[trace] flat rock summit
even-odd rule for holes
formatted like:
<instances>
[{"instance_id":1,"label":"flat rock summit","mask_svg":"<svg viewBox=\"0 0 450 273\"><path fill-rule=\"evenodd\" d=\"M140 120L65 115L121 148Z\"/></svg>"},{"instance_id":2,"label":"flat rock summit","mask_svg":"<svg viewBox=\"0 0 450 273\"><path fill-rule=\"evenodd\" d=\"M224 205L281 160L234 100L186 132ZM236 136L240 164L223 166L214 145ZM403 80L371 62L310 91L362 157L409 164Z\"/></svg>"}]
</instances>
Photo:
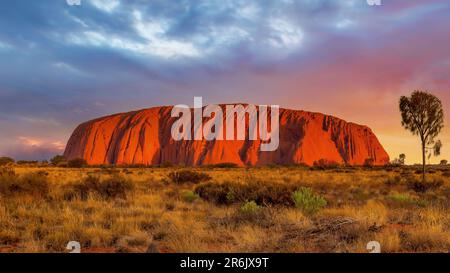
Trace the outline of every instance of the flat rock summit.
<instances>
[{"instance_id":1,"label":"flat rock summit","mask_svg":"<svg viewBox=\"0 0 450 273\"><path fill-rule=\"evenodd\" d=\"M171 136L171 126L178 119L171 117L172 106L164 106L103 117L83 123L77 127L69 139L64 154L67 159L84 158L90 165L101 164L133 164L156 165L170 163L177 165L196 166L223 163L234 163L239 165L300 164L313 165L317 163L335 163L353 165L362 165L369 160L375 165L383 165L389 162L389 157L371 129L365 126L354 124L332 116L297 110L280 109L279 114L280 121L279 148L275 151L269 152L260 150L261 141L243 140L188 140L174 141Z\"/></svg>"}]
</instances>

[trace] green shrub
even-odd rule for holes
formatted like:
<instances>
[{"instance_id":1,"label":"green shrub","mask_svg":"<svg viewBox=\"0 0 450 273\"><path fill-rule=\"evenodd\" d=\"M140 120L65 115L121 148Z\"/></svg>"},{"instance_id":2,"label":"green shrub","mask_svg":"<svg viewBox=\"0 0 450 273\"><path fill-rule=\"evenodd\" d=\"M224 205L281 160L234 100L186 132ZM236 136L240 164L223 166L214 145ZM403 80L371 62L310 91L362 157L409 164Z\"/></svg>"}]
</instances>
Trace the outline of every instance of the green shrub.
<instances>
[{"instance_id":1,"label":"green shrub","mask_svg":"<svg viewBox=\"0 0 450 273\"><path fill-rule=\"evenodd\" d=\"M253 214L258 212L261 208L260 205L259 207L255 201L249 201L245 203L240 207L240 212L246 214Z\"/></svg>"},{"instance_id":2,"label":"green shrub","mask_svg":"<svg viewBox=\"0 0 450 273\"><path fill-rule=\"evenodd\" d=\"M410 202L414 199L408 194L404 194L396 193L397 194L392 194L388 196L388 198L394 201L408 203L412 203Z\"/></svg>"},{"instance_id":3,"label":"green shrub","mask_svg":"<svg viewBox=\"0 0 450 273\"><path fill-rule=\"evenodd\" d=\"M425 202L413 197L406 193L394 193L396 194L392 194L387 197L390 200L403 205L415 205L420 206L422 207L426 205Z\"/></svg>"},{"instance_id":4,"label":"green shrub","mask_svg":"<svg viewBox=\"0 0 450 273\"><path fill-rule=\"evenodd\" d=\"M173 182L178 184L187 183L198 183L211 180L211 178L208 174L204 173L196 172L188 170L182 170L180 171L176 171L169 173L169 177L172 181Z\"/></svg>"},{"instance_id":5,"label":"green shrub","mask_svg":"<svg viewBox=\"0 0 450 273\"><path fill-rule=\"evenodd\" d=\"M182 196L183 200L187 202L191 203L198 199L199 197L200 196L192 191L185 191Z\"/></svg>"},{"instance_id":6,"label":"green shrub","mask_svg":"<svg viewBox=\"0 0 450 273\"><path fill-rule=\"evenodd\" d=\"M292 198L294 202L296 207L298 208L304 213L308 215L312 215L318 212L319 210L327 205L327 201L322 197L313 193L311 189L303 187L296 191L292 194Z\"/></svg>"},{"instance_id":7,"label":"green shrub","mask_svg":"<svg viewBox=\"0 0 450 273\"><path fill-rule=\"evenodd\" d=\"M236 224L249 223L263 227L267 228L274 224L273 218L274 219L273 211L269 208L260 206L254 201L248 201L238 207L234 214L230 215L232 216L227 219L231 224Z\"/></svg>"},{"instance_id":8,"label":"green shrub","mask_svg":"<svg viewBox=\"0 0 450 273\"><path fill-rule=\"evenodd\" d=\"M234 192L235 191L229 191L226 195L227 204L228 203L232 203L234 202L236 198Z\"/></svg>"}]
</instances>

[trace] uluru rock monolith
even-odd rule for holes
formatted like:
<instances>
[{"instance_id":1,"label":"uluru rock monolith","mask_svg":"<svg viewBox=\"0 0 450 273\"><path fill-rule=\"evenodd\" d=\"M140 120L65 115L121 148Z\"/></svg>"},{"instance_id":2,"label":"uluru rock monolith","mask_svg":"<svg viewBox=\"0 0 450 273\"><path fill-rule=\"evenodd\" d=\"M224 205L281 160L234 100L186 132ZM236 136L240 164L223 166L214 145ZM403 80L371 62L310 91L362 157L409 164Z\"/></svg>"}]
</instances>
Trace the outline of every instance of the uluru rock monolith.
<instances>
[{"instance_id":1,"label":"uluru rock monolith","mask_svg":"<svg viewBox=\"0 0 450 273\"><path fill-rule=\"evenodd\" d=\"M171 117L172 106L164 106L103 117L83 123L77 127L69 139L64 154L67 159L84 158L90 165L105 164L133 164L156 165L165 164L169 162L175 165L197 166L224 163L234 163L240 166L248 165L253 166L280 164L284 165L293 164L301 164L312 165L319 162L353 165L362 165L369 161L374 165L383 165L389 163L389 157L375 135L370 128L352 123L332 116L298 110L280 109L279 114L280 121L279 146L276 151L266 152L259 149L262 141L256 140L188 140L174 141L171 136L171 125L178 119Z\"/></svg>"}]
</instances>

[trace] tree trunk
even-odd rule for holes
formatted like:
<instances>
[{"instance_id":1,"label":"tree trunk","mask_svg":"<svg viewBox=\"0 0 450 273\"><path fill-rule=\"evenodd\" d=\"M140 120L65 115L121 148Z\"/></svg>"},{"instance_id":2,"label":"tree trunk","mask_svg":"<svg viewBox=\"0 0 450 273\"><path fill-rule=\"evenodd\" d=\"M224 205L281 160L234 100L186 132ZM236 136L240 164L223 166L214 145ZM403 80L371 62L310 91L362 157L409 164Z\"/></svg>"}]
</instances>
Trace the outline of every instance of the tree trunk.
<instances>
[{"instance_id":1,"label":"tree trunk","mask_svg":"<svg viewBox=\"0 0 450 273\"><path fill-rule=\"evenodd\" d=\"M425 141L422 141L422 151L423 159L422 178L425 183L426 177L426 146Z\"/></svg>"}]
</instances>

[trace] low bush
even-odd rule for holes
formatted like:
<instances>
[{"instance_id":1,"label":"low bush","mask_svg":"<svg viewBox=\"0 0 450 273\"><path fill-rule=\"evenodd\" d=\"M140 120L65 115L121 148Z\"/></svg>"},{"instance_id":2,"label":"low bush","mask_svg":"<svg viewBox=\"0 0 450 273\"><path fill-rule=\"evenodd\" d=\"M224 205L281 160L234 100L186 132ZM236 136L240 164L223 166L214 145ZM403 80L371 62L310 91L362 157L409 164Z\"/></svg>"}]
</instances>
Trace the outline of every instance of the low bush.
<instances>
[{"instance_id":1,"label":"low bush","mask_svg":"<svg viewBox=\"0 0 450 273\"><path fill-rule=\"evenodd\" d=\"M13 159L9 157L0 157L0 166L3 166L7 165L12 164L15 162L14 159Z\"/></svg>"},{"instance_id":2,"label":"low bush","mask_svg":"<svg viewBox=\"0 0 450 273\"><path fill-rule=\"evenodd\" d=\"M280 205L293 206L293 201L291 197L292 192L296 190L296 186L281 183L256 181L246 183L227 182L221 183L210 182L201 184L196 187L195 191L202 199L219 204L227 204L247 202L247 201L251 200L255 201L258 205Z\"/></svg>"},{"instance_id":3,"label":"low bush","mask_svg":"<svg viewBox=\"0 0 450 273\"><path fill-rule=\"evenodd\" d=\"M207 167L218 168L235 168L240 167L235 163L231 163L226 162L222 163L214 164Z\"/></svg>"},{"instance_id":4,"label":"low bush","mask_svg":"<svg viewBox=\"0 0 450 273\"><path fill-rule=\"evenodd\" d=\"M29 173L22 175L16 175L13 169L8 169L3 168L0 171L0 195L5 198L20 195L27 195L39 198L44 198L48 196L49 190L50 188L48 180L46 176L40 173Z\"/></svg>"},{"instance_id":5,"label":"low bush","mask_svg":"<svg viewBox=\"0 0 450 273\"><path fill-rule=\"evenodd\" d=\"M159 165L159 167L164 168L169 168L174 166L174 164L172 162L168 161L166 161Z\"/></svg>"},{"instance_id":6,"label":"low bush","mask_svg":"<svg viewBox=\"0 0 450 273\"><path fill-rule=\"evenodd\" d=\"M55 166L60 166L68 163L67 162L67 161L65 157L61 155L57 155L55 156L51 159L50 160L51 164Z\"/></svg>"},{"instance_id":7,"label":"low bush","mask_svg":"<svg viewBox=\"0 0 450 273\"><path fill-rule=\"evenodd\" d=\"M87 161L81 158L77 158L72 160L71 160L67 162L67 166L70 168L81 168L87 166Z\"/></svg>"},{"instance_id":8,"label":"low bush","mask_svg":"<svg viewBox=\"0 0 450 273\"><path fill-rule=\"evenodd\" d=\"M385 185L390 186L395 186L400 184L401 182L401 178L400 176L396 176L394 177L390 177L385 181Z\"/></svg>"},{"instance_id":9,"label":"low bush","mask_svg":"<svg viewBox=\"0 0 450 273\"><path fill-rule=\"evenodd\" d=\"M363 166L366 168L372 168L374 166L375 160L372 158L367 158L364 162Z\"/></svg>"},{"instance_id":10,"label":"low bush","mask_svg":"<svg viewBox=\"0 0 450 273\"><path fill-rule=\"evenodd\" d=\"M296 207L300 209L303 213L308 215L312 215L316 213L321 209L327 205L327 201L322 197L313 193L311 189L303 187L296 191L292 194L292 198L294 202Z\"/></svg>"},{"instance_id":11,"label":"low bush","mask_svg":"<svg viewBox=\"0 0 450 273\"><path fill-rule=\"evenodd\" d=\"M61 162L56 165L54 166L61 168L67 168L68 166L68 162Z\"/></svg>"},{"instance_id":12,"label":"low bush","mask_svg":"<svg viewBox=\"0 0 450 273\"><path fill-rule=\"evenodd\" d=\"M132 182L122 176L118 175L115 175L110 178L103 180L96 176L89 176L80 182L73 183L69 185L69 188L65 195L65 200L71 200L76 197L80 198L82 200L86 200L92 193L104 199L110 199L119 198L126 199L128 193L134 189Z\"/></svg>"},{"instance_id":13,"label":"low bush","mask_svg":"<svg viewBox=\"0 0 450 273\"><path fill-rule=\"evenodd\" d=\"M169 173L169 177L171 181L178 184L187 183L198 183L207 181L211 180L211 178L208 174L187 170L182 170L180 171L176 171Z\"/></svg>"},{"instance_id":14,"label":"low bush","mask_svg":"<svg viewBox=\"0 0 450 273\"><path fill-rule=\"evenodd\" d=\"M419 169L417 170L416 170L413 172L417 175L421 175L423 174L423 170ZM436 170L430 169L426 170L426 173L429 174L435 174L436 172Z\"/></svg>"},{"instance_id":15,"label":"low bush","mask_svg":"<svg viewBox=\"0 0 450 273\"><path fill-rule=\"evenodd\" d=\"M321 159L319 160L314 162L312 167L309 169L314 170L322 170L337 169L341 167L339 163L325 159Z\"/></svg>"},{"instance_id":16,"label":"low bush","mask_svg":"<svg viewBox=\"0 0 450 273\"><path fill-rule=\"evenodd\" d=\"M408 189L414 190L415 192L422 193L426 192L430 190L434 190L439 188L444 184L443 180L437 179L436 179L429 181L425 181L413 179L407 182L407 185Z\"/></svg>"},{"instance_id":17,"label":"low bush","mask_svg":"<svg viewBox=\"0 0 450 273\"><path fill-rule=\"evenodd\" d=\"M38 163L40 162L36 161L20 160L15 163L18 165L26 165L31 166L35 165L34 166L38 165Z\"/></svg>"}]
</instances>

